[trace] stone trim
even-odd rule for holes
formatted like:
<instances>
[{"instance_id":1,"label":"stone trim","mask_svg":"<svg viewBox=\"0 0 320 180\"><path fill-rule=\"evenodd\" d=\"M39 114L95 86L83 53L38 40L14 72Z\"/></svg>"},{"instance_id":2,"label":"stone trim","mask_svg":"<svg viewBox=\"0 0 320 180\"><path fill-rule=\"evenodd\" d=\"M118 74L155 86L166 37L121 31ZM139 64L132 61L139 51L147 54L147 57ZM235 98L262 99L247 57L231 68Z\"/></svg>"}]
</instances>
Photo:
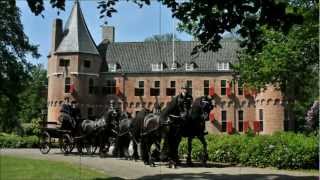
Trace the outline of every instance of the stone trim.
<instances>
[{"instance_id":1,"label":"stone trim","mask_svg":"<svg viewBox=\"0 0 320 180\"><path fill-rule=\"evenodd\" d=\"M99 74L95 73L89 73L75 72L70 72L70 74L75 75L82 75L95 76L99 77Z\"/></svg>"}]
</instances>

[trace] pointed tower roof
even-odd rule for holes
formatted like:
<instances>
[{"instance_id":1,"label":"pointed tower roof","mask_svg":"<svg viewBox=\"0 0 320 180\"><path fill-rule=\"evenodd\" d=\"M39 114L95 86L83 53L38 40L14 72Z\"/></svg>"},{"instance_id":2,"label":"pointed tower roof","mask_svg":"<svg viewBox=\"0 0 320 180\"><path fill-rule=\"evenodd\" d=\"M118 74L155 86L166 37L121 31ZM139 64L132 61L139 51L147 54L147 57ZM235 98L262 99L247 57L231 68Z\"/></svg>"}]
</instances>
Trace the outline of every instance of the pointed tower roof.
<instances>
[{"instance_id":1,"label":"pointed tower roof","mask_svg":"<svg viewBox=\"0 0 320 180\"><path fill-rule=\"evenodd\" d=\"M78 0L75 0L71 13L66 23L63 34L63 38L56 51L57 53L68 52L76 52L94 54L99 55L96 45L93 39L92 38L90 33L85 22Z\"/></svg>"}]
</instances>

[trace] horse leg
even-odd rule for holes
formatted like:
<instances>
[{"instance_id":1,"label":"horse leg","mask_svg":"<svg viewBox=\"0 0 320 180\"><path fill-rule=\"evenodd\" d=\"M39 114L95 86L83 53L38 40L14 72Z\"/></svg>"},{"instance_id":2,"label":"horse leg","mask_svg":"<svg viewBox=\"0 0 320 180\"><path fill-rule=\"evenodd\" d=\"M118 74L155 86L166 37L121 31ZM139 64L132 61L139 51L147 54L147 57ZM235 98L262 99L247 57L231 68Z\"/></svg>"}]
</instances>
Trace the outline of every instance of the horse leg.
<instances>
[{"instance_id":1,"label":"horse leg","mask_svg":"<svg viewBox=\"0 0 320 180\"><path fill-rule=\"evenodd\" d=\"M106 144L103 138L101 136L99 139L99 151L100 157L105 157L106 156L106 152L105 145Z\"/></svg>"},{"instance_id":2,"label":"horse leg","mask_svg":"<svg viewBox=\"0 0 320 180\"><path fill-rule=\"evenodd\" d=\"M160 160L163 162L168 161L169 151L169 143L167 138L165 138L164 143L161 150L160 155Z\"/></svg>"},{"instance_id":3,"label":"horse leg","mask_svg":"<svg viewBox=\"0 0 320 180\"><path fill-rule=\"evenodd\" d=\"M130 159L129 153L130 139L129 135L126 135L128 136L124 136L126 137L124 143L122 151L124 152L124 155L126 159Z\"/></svg>"},{"instance_id":4,"label":"horse leg","mask_svg":"<svg viewBox=\"0 0 320 180\"><path fill-rule=\"evenodd\" d=\"M192 159L191 155L192 149L192 137L188 137L188 149L187 160L187 164L188 166L192 166Z\"/></svg>"},{"instance_id":5,"label":"horse leg","mask_svg":"<svg viewBox=\"0 0 320 180\"><path fill-rule=\"evenodd\" d=\"M151 167L155 167L155 165L151 150L152 143L150 142L148 142L148 161L150 162L148 162Z\"/></svg>"},{"instance_id":6,"label":"horse leg","mask_svg":"<svg viewBox=\"0 0 320 180\"><path fill-rule=\"evenodd\" d=\"M198 138L201 142L203 145L203 157L202 162L204 166L207 166L208 155L207 148L207 143L204 136L198 136Z\"/></svg>"},{"instance_id":7,"label":"horse leg","mask_svg":"<svg viewBox=\"0 0 320 180\"><path fill-rule=\"evenodd\" d=\"M134 160L138 160L139 159L138 148L137 149L138 144L134 141L133 142L133 158Z\"/></svg>"},{"instance_id":8,"label":"horse leg","mask_svg":"<svg viewBox=\"0 0 320 180\"><path fill-rule=\"evenodd\" d=\"M158 138L155 142L156 149L154 151L153 149L152 156L155 161L160 161L160 153L161 147L160 143L161 143L159 139Z\"/></svg>"},{"instance_id":9,"label":"horse leg","mask_svg":"<svg viewBox=\"0 0 320 180\"><path fill-rule=\"evenodd\" d=\"M149 165L149 153L150 149L147 139L146 141L146 137L142 137L141 145L142 155L142 160L143 160L145 165Z\"/></svg>"}]
</instances>

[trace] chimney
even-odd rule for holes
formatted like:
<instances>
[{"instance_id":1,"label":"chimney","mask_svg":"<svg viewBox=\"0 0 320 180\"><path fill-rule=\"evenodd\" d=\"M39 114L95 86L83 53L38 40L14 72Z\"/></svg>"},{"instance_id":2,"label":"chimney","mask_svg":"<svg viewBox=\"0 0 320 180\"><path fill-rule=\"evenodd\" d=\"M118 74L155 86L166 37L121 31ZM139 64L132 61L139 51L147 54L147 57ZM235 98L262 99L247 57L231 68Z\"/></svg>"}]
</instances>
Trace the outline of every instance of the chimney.
<instances>
[{"instance_id":1,"label":"chimney","mask_svg":"<svg viewBox=\"0 0 320 180\"><path fill-rule=\"evenodd\" d=\"M112 26L102 26L102 41L114 42L115 32L115 28Z\"/></svg>"},{"instance_id":2,"label":"chimney","mask_svg":"<svg viewBox=\"0 0 320 180\"><path fill-rule=\"evenodd\" d=\"M63 35L62 28L63 28L62 21L61 19L55 19L53 22L52 31L52 35L51 39L52 37L51 51L52 53L55 52L62 39L62 33Z\"/></svg>"}]
</instances>

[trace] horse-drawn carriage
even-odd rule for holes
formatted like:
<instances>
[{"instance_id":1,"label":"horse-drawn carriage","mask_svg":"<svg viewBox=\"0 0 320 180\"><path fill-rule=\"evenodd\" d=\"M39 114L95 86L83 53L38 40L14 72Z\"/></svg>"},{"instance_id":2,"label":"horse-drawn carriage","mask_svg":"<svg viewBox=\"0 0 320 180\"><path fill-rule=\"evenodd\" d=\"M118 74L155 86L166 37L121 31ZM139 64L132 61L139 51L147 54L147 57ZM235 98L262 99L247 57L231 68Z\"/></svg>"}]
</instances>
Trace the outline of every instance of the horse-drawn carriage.
<instances>
[{"instance_id":1,"label":"horse-drawn carriage","mask_svg":"<svg viewBox=\"0 0 320 180\"><path fill-rule=\"evenodd\" d=\"M95 153L99 146L100 152L106 152L111 144L110 139L116 139L117 135L118 118L119 113L116 109L112 108L105 111L101 117L95 120L75 119L66 112L64 112L59 116L58 120L62 124L55 122L47 122L45 115L43 115L42 124L40 129L39 138L39 146L41 153L45 154L49 153L52 147L59 147L62 153L67 154L72 152L75 147L79 153L86 153L91 155ZM106 149L106 145L108 146Z\"/></svg>"},{"instance_id":2,"label":"horse-drawn carriage","mask_svg":"<svg viewBox=\"0 0 320 180\"><path fill-rule=\"evenodd\" d=\"M40 144L40 151L45 154L49 152L53 142L57 142L62 152L66 154L72 152L75 147L79 153L83 153L83 148L87 153L92 154L99 148L100 154L105 154L108 150L111 144L110 139L114 139L119 157L123 156L128 157L129 153L128 148L131 140L133 143L133 158L138 159L139 157L137 148L139 143L141 148L141 157L145 164L154 165L154 161L162 160L169 161L169 166L174 167L179 163L178 148L182 137L188 138L188 152L187 163L191 165L192 139L196 137L203 143L203 163L205 164L208 156L207 151L207 145L204 136L206 135L205 130L205 123L209 118L209 113L213 107L211 99L206 96L197 98L195 101L190 100L180 99L182 97L176 97L160 112L153 113L145 109L138 112L134 118L130 118L127 114L112 106L110 106L97 120L79 120L75 121L67 112L62 112L59 118L59 122L62 122L62 126L58 128L56 127L52 128L48 122L44 123L39 136ZM155 145L158 152L155 159L150 149L152 145ZM164 139L164 143L161 146L161 139ZM160 153L165 156L161 158Z\"/></svg>"}]
</instances>

